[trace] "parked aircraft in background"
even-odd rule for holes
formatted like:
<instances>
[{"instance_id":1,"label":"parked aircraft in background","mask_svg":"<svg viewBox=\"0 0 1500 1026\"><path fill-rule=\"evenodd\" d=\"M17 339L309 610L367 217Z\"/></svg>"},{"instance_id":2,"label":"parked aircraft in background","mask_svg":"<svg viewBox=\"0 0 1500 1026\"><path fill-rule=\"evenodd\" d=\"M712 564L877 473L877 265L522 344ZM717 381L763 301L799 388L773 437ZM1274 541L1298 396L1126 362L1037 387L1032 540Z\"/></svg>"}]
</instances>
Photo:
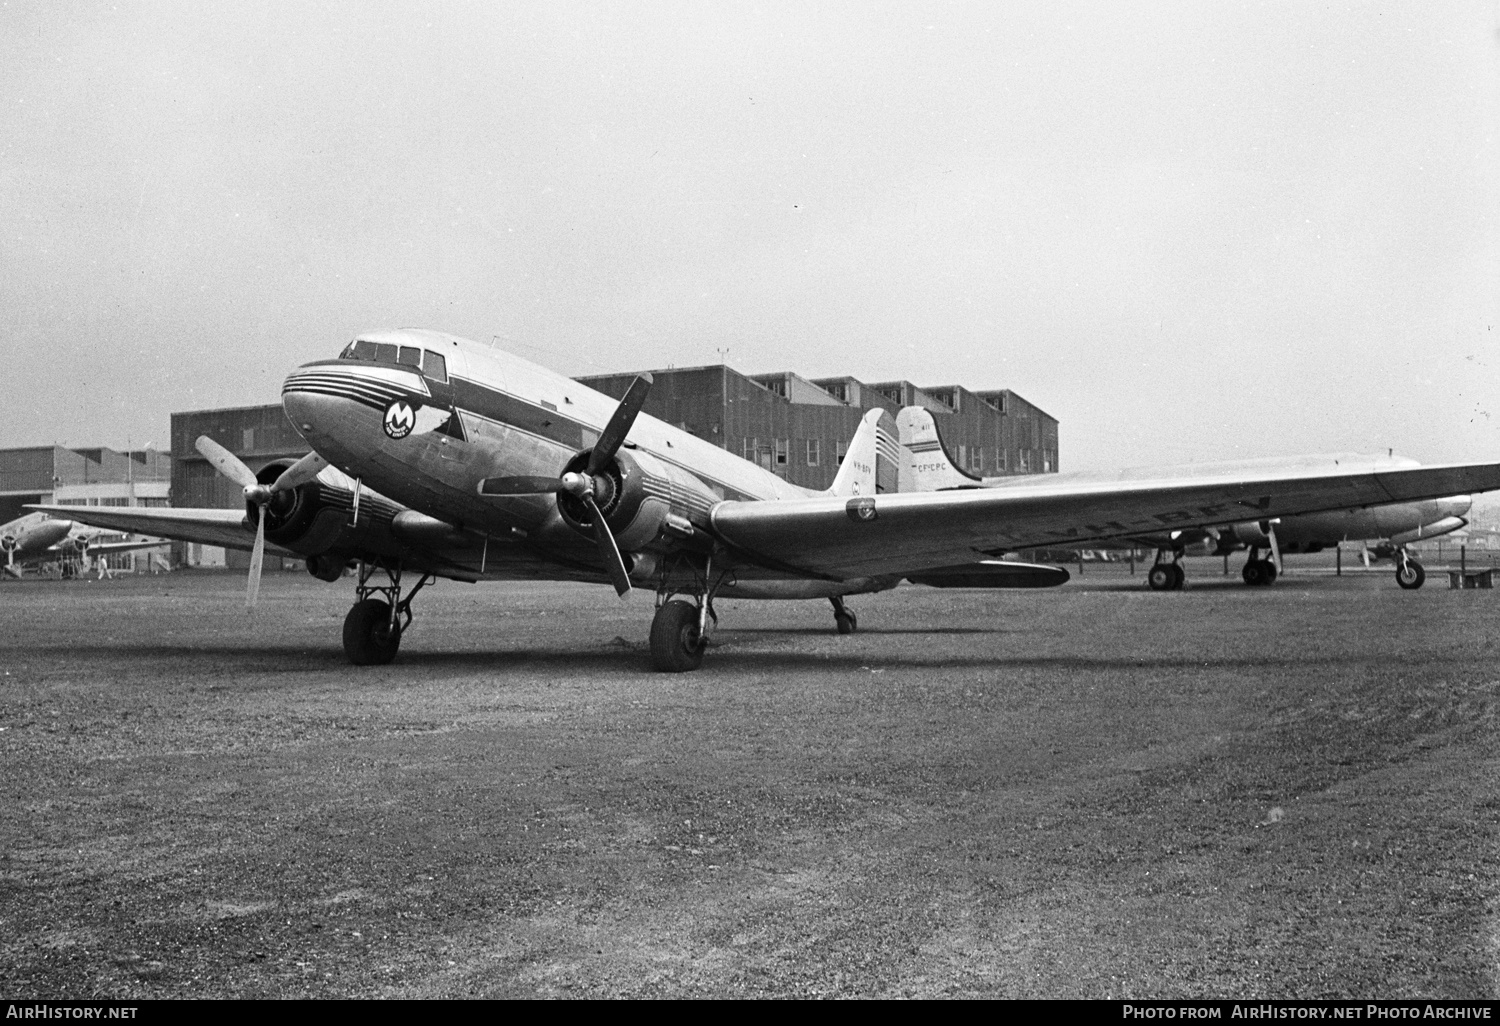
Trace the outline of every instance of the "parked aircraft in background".
<instances>
[{"instance_id":1,"label":"parked aircraft in background","mask_svg":"<svg viewBox=\"0 0 1500 1026\"><path fill-rule=\"evenodd\" d=\"M361 335L335 359L306 364L285 378L282 408L314 453L252 470L209 437L199 438L198 450L244 489L245 510L60 508L89 524L252 550L248 597L253 603L265 550L304 556L313 575L332 581L357 564L356 598L342 629L345 651L355 664L390 662L412 621L411 600L432 579L521 578L609 582L622 597L641 584L657 595L649 648L656 669L681 672L700 665L718 596L830 600L840 632L858 625L844 597L891 588L904 579L971 583L1036 577L1038 569L999 560L1017 550L1127 538L1146 533L1500 488L1500 463L1418 468L1296 462L1104 482L1035 477L1004 487L909 494L874 494L877 410L866 414L828 491L802 489L716 445L640 412L652 380L639 376L619 401L508 353L435 332L406 330Z\"/></svg>"},{"instance_id":2,"label":"parked aircraft in background","mask_svg":"<svg viewBox=\"0 0 1500 1026\"><path fill-rule=\"evenodd\" d=\"M1422 587L1426 571L1404 548L1410 542L1438 537L1464 527L1472 499L1466 494L1408 502L1390 502L1274 518L1264 517L1230 523L1161 530L1129 536L1128 542L1156 550L1156 559L1146 578L1153 591L1181 589L1186 579L1180 562L1184 555L1225 555L1246 548L1249 554L1241 575L1247 585L1269 585L1279 576L1282 552L1314 553L1346 541L1380 540L1375 555L1396 560L1396 581L1404 590ZM905 407L897 416L899 440L909 453L909 487L916 491L1013 487L1031 480L1023 476L982 478L962 470L947 452L932 414L922 407ZM1123 471L1113 475L1053 475L1054 479L1126 481L1139 477L1194 476L1239 467L1250 469L1285 464L1283 460L1261 460L1233 463L1192 465L1168 470ZM1335 468L1349 463L1394 469L1420 467L1416 461L1404 458L1339 454L1334 456L1300 458L1298 463Z\"/></svg>"},{"instance_id":3,"label":"parked aircraft in background","mask_svg":"<svg viewBox=\"0 0 1500 1026\"><path fill-rule=\"evenodd\" d=\"M0 525L0 550L4 559L4 575L21 578L25 565L56 561L68 566L85 566L90 560L124 552L160 547L166 543L159 540L105 542L97 540L103 532L84 528L71 520L54 518L45 512L35 512ZM53 507L70 510L75 507Z\"/></svg>"}]
</instances>

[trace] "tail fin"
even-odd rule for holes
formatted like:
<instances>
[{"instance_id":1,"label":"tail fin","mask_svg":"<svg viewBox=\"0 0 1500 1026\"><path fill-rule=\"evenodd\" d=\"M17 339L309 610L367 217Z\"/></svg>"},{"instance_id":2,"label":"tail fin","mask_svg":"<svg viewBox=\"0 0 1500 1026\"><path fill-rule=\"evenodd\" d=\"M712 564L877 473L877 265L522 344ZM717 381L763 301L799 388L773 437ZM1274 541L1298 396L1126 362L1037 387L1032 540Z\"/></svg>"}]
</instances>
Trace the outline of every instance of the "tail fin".
<instances>
[{"instance_id":1,"label":"tail fin","mask_svg":"<svg viewBox=\"0 0 1500 1026\"><path fill-rule=\"evenodd\" d=\"M878 422L883 413L879 408L866 412L850 444L833 483L827 494L835 496L875 495L876 491L877 437Z\"/></svg>"},{"instance_id":2,"label":"tail fin","mask_svg":"<svg viewBox=\"0 0 1500 1026\"><path fill-rule=\"evenodd\" d=\"M942 442L937 426L930 412L922 407L910 406L900 410L896 418L900 441L908 453L907 473L902 486L912 491L932 491L948 489L977 487L983 480L963 470L955 464Z\"/></svg>"}]
</instances>

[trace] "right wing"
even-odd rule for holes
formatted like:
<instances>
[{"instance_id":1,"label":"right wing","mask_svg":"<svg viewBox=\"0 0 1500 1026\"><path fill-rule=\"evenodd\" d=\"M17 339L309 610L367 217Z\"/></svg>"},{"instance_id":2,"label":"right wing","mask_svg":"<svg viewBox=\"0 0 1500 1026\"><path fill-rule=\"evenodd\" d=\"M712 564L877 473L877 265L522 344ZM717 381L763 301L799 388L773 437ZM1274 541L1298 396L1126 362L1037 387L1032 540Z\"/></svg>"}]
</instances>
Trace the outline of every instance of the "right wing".
<instances>
[{"instance_id":1,"label":"right wing","mask_svg":"<svg viewBox=\"0 0 1500 1026\"><path fill-rule=\"evenodd\" d=\"M246 514L243 509L204 509L157 507L91 507L44 505L31 505L27 507L96 527L249 551L253 547L255 531L245 527ZM298 554L267 542L265 551L269 554L297 559Z\"/></svg>"},{"instance_id":2,"label":"right wing","mask_svg":"<svg viewBox=\"0 0 1500 1026\"><path fill-rule=\"evenodd\" d=\"M1270 463L1120 480L1011 479L1004 487L756 502L726 501L715 506L710 517L717 535L747 561L786 572L837 580L868 576L903 575L930 568L960 566L1020 549L1073 546L1086 542L1338 509L1479 492L1500 488L1500 463L1396 468L1387 461L1325 465L1294 459L1278 466Z\"/></svg>"}]
</instances>

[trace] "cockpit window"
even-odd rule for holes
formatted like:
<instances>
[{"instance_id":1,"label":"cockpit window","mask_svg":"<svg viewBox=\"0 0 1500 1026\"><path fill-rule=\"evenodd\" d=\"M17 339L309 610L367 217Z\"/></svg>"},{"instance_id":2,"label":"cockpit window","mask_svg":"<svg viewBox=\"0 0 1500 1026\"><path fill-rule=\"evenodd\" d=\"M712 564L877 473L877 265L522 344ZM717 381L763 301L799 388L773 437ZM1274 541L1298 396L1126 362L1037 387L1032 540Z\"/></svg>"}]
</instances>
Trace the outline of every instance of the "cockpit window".
<instances>
[{"instance_id":1,"label":"cockpit window","mask_svg":"<svg viewBox=\"0 0 1500 1026\"><path fill-rule=\"evenodd\" d=\"M402 346L357 339L348 345L340 355L340 359L361 360L400 365L418 369L429 379L446 383L448 379L445 359L441 354L416 347Z\"/></svg>"}]
</instances>

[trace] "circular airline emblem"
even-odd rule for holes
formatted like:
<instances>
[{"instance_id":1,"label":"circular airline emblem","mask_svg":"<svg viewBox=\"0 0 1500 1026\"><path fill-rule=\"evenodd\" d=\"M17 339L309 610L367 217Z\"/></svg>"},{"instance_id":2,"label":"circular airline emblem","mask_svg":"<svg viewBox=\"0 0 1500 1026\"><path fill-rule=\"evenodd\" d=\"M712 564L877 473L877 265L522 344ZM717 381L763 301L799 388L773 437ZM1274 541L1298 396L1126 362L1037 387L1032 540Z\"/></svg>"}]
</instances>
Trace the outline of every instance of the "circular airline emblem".
<instances>
[{"instance_id":1,"label":"circular airline emblem","mask_svg":"<svg viewBox=\"0 0 1500 1026\"><path fill-rule=\"evenodd\" d=\"M849 499L846 505L846 513L851 520L858 523L867 523L877 519L877 512L874 498L869 497Z\"/></svg>"},{"instance_id":2,"label":"circular airline emblem","mask_svg":"<svg viewBox=\"0 0 1500 1026\"><path fill-rule=\"evenodd\" d=\"M416 421L415 414L411 406L407 401L398 399L389 404L385 409L383 421L383 430L390 438L399 440L407 436L413 431Z\"/></svg>"}]
</instances>

